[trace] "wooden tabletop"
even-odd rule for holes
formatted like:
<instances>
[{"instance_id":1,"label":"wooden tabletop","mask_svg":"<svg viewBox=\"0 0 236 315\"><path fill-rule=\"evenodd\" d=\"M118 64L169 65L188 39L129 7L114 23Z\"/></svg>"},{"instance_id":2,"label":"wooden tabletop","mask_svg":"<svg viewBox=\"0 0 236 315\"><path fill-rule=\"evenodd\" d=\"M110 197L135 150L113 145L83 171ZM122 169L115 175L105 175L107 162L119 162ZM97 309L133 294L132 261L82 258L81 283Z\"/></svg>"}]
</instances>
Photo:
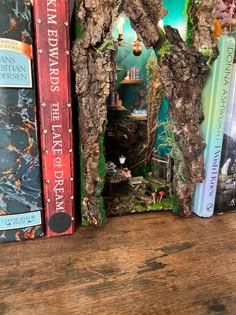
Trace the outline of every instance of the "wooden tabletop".
<instances>
[{"instance_id":1,"label":"wooden tabletop","mask_svg":"<svg viewBox=\"0 0 236 315\"><path fill-rule=\"evenodd\" d=\"M18 243L0 244L0 315L19 315L23 314L38 315L87 315L91 314L102 315L172 315L181 315L236 314L236 213L227 214L206 219L202 219L195 216L188 219L181 218L169 212L161 212L110 218L105 226L97 228L92 226L78 228L74 235L55 238L46 238Z\"/></svg>"}]
</instances>

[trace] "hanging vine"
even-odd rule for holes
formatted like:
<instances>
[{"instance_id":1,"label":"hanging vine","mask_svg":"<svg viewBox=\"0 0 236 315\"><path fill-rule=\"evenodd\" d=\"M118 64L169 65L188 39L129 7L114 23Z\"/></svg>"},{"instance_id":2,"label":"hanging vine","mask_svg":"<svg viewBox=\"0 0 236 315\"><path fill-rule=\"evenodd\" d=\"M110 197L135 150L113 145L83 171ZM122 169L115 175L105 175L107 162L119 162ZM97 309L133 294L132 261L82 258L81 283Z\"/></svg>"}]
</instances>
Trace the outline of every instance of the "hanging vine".
<instances>
[{"instance_id":1,"label":"hanging vine","mask_svg":"<svg viewBox=\"0 0 236 315\"><path fill-rule=\"evenodd\" d=\"M147 62L146 67L147 89L148 90L147 97L147 142L146 146L144 162L145 166L150 162L152 155L156 134L158 120L157 120L163 94L163 88L160 79L160 74L157 67L157 60L153 52Z\"/></svg>"}]
</instances>

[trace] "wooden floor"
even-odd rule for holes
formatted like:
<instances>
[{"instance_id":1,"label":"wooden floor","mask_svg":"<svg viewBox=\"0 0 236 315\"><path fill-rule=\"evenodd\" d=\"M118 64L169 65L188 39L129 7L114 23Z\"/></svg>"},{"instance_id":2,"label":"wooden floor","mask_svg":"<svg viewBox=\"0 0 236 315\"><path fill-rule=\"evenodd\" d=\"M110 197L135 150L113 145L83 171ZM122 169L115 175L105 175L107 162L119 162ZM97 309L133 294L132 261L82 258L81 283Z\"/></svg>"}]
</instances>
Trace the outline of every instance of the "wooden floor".
<instances>
[{"instance_id":1,"label":"wooden floor","mask_svg":"<svg viewBox=\"0 0 236 315\"><path fill-rule=\"evenodd\" d=\"M202 219L194 216L189 219L183 219L169 212L163 213L135 215L123 217L110 218L107 224L101 228L89 227L79 227L74 235L66 237L48 238L18 243L0 244L0 315L26 315L86 315L90 314L99 315L117 315L121 314L148 315L181 315L236 314L236 213L227 214L207 219Z\"/></svg>"}]
</instances>

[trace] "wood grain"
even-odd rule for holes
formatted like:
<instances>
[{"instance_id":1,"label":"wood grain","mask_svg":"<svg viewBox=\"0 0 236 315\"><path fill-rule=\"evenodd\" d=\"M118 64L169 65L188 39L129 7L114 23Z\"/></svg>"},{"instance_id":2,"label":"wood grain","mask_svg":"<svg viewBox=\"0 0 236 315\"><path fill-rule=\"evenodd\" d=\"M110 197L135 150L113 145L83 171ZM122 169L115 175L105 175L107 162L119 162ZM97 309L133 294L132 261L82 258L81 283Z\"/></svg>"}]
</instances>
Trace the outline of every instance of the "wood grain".
<instances>
[{"instance_id":1,"label":"wood grain","mask_svg":"<svg viewBox=\"0 0 236 315\"><path fill-rule=\"evenodd\" d=\"M110 218L104 227L79 227L74 235L54 238L46 238L18 243L1 244L0 249L0 314L67 315L79 314L118 315L122 314L161 315L176 314L174 315L236 314L236 213L226 214L222 216L215 216L209 219L202 219L194 216L188 219L181 218L169 212L125 216L123 217Z\"/></svg>"}]
</instances>

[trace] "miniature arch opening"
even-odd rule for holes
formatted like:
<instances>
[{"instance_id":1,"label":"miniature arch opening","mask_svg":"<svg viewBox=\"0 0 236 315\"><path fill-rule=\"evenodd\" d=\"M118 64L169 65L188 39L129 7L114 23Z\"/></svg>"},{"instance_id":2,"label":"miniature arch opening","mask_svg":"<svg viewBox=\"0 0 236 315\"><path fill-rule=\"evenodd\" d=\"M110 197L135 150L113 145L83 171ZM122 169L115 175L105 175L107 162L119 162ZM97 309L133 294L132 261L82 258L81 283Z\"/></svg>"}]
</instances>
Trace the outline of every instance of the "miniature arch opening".
<instances>
[{"instance_id":1,"label":"miniature arch opening","mask_svg":"<svg viewBox=\"0 0 236 315\"><path fill-rule=\"evenodd\" d=\"M204 161L203 152L205 145L199 125L203 117L200 99L203 85L209 73L209 57L198 50L207 44L211 49L211 62L217 57L216 41L212 37L212 32L214 1L204 2L188 2L187 14L192 23L187 29L186 44L181 38L177 28L178 17L186 22L186 18L183 14L185 0L180 0L181 5L168 0L148 1L129 1L123 0L121 6L129 17L134 28L148 47L164 49L162 56L158 52L158 66L162 75L162 82L168 102L168 111L171 116L172 130L178 137L170 137L175 151L171 150L171 154L174 160L173 186L175 190L176 202L173 210L184 216L190 216L195 185L204 179ZM82 1L78 1L79 20L78 38L73 47L74 68L76 73L76 92L80 106L79 121L80 125L81 183L81 205L82 223L87 224L100 224L106 221L102 194L107 170L104 154L104 136L106 127L107 115L106 101L109 93L111 78L116 68L114 62L116 54L110 36L110 31L113 19L120 8L121 1L116 2L115 9L111 2L104 2L101 7L98 0L92 11ZM173 8L173 14L167 15L171 17L169 21L165 21L165 34L161 34L156 21L166 17L167 10L171 13ZM204 26L201 19L192 19L195 14L204 17ZM99 18L100 23L93 22ZM190 93L192 88L196 93ZM185 129L189 132L181 132ZM125 160L121 155L121 161ZM173 62L174 59L180 62ZM88 15L83 13L88 11Z\"/></svg>"},{"instance_id":2,"label":"miniature arch opening","mask_svg":"<svg viewBox=\"0 0 236 315\"><path fill-rule=\"evenodd\" d=\"M158 116L160 111L164 117L167 112L167 102L162 97L161 90L159 90L160 80L157 68L157 60L153 48L146 49L141 40L130 25L129 19L122 14L122 27L118 23L118 28L114 30L113 37L118 40L117 63L117 70L114 80L111 85L111 89L107 104L107 123L104 141L104 152L107 168L103 193L104 206L107 216L113 215L171 208L173 203L170 186L171 176L171 161L168 154L168 149L160 149L160 135L163 131L162 127L157 128ZM137 37L141 48L141 53L137 55L133 51Z\"/></svg>"}]
</instances>

